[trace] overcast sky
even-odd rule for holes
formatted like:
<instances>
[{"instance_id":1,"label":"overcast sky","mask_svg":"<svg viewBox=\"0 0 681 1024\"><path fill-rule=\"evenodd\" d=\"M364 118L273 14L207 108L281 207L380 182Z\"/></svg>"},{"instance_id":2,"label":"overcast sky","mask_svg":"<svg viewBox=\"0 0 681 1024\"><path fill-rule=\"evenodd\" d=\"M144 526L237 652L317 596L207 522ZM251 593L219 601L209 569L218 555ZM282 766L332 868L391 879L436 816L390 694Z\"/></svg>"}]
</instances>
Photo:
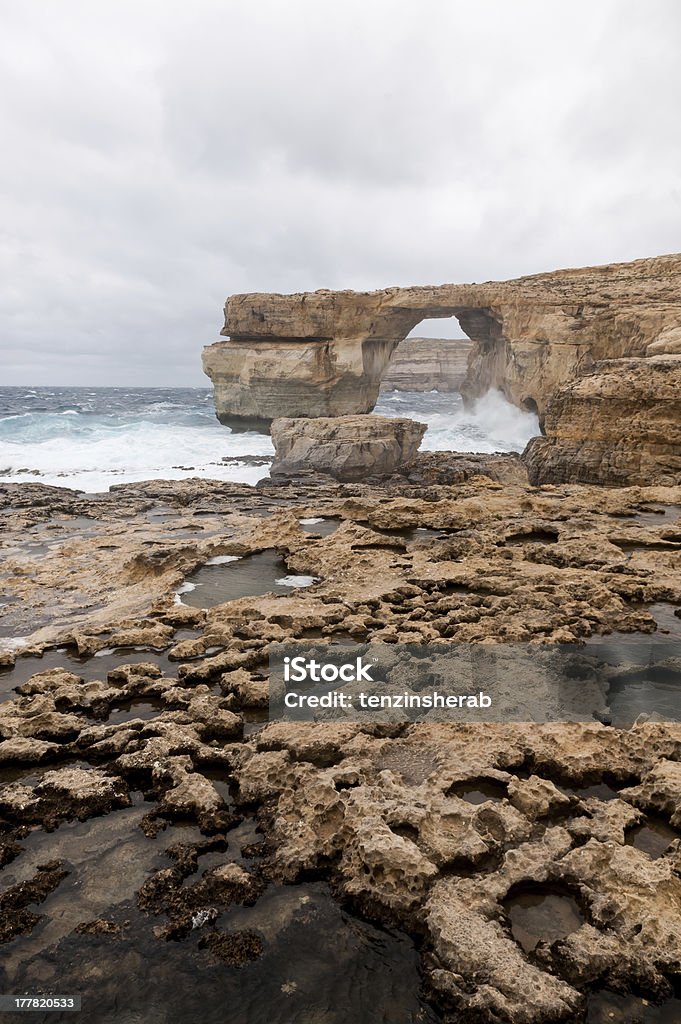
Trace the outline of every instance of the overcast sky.
<instances>
[{"instance_id":1,"label":"overcast sky","mask_svg":"<svg viewBox=\"0 0 681 1024\"><path fill-rule=\"evenodd\" d=\"M217 339L226 295L243 291L282 291L484 280L571 266L630 259L681 250L681 4L676 0L340 0L185 0L0 0L0 384L203 385L200 347Z\"/></svg>"}]
</instances>

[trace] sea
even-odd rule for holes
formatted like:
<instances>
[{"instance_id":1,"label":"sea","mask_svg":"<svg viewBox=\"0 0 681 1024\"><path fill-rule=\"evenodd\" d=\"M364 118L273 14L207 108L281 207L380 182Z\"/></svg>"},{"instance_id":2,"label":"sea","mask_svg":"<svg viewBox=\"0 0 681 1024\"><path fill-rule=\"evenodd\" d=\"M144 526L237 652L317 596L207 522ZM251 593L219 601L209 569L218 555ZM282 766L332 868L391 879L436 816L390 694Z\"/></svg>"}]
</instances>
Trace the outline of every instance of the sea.
<instances>
[{"instance_id":1,"label":"sea","mask_svg":"<svg viewBox=\"0 0 681 1024\"><path fill-rule=\"evenodd\" d=\"M153 479L177 479L199 477L253 484L268 475L273 449L269 435L255 432L234 432L219 423L215 415L211 388L0 387L0 482L38 482L93 493L106 491L111 485ZM483 396L473 410L464 410L461 397L457 393L382 392L374 412L386 416L405 416L428 424L421 450L493 453L523 450L529 438L540 432L536 416L513 407L498 391Z\"/></svg>"}]
</instances>

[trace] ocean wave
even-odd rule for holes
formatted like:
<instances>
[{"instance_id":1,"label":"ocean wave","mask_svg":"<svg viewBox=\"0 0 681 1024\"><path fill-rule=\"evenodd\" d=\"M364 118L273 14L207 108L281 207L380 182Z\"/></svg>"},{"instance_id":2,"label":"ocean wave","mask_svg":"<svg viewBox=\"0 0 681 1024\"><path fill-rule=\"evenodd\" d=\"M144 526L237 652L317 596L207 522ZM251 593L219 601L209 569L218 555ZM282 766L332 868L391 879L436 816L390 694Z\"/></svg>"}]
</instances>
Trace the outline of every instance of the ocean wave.
<instances>
[{"instance_id":1,"label":"ocean wave","mask_svg":"<svg viewBox=\"0 0 681 1024\"><path fill-rule=\"evenodd\" d=\"M192 476L253 484L268 474L268 465L249 466L248 456L274 456L270 437L252 432L236 433L219 424L212 410L212 392L208 389L106 389L72 389L36 390L36 396L27 402L25 389L0 389L0 480L43 482L91 492L106 491L111 484L152 479L181 479ZM457 394L393 392L381 395L375 411L386 416L406 416L428 424L421 450L467 451L471 452L522 451L530 437L539 433L537 417L512 406L497 392L490 392L470 411L464 410L461 397Z\"/></svg>"},{"instance_id":2,"label":"ocean wave","mask_svg":"<svg viewBox=\"0 0 681 1024\"><path fill-rule=\"evenodd\" d=\"M505 451L522 452L530 438L540 433L537 416L513 406L499 391L489 391L477 401L472 410L465 410L461 396L455 393L419 392L400 392L392 403L384 394L380 396L375 412L387 416L404 416L429 424L420 450L486 453Z\"/></svg>"},{"instance_id":3,"label":"ocean wave","mask_svg":"<svg viewBox=\"0 0 681 1024\"><path fill-rule=\"evenodd\" d=\"M269 436L256 434L234 434L217 423L203 426L190 426L180 423L156 423L151 420L104 422L100 419L86 429L66 435L51 422L52 417L44 416L34 429L8 438L0 427L0 479L18 481L39 479L43 482L90 491L106 490L110 483L130 482L156 478L177 479L193 476L252 483L267 475L268 465L251 466L247 463L247 455L272 456L274 451ZM230 460L243 457L246 464L239 465Z\"/></svg>"}]
</instances>

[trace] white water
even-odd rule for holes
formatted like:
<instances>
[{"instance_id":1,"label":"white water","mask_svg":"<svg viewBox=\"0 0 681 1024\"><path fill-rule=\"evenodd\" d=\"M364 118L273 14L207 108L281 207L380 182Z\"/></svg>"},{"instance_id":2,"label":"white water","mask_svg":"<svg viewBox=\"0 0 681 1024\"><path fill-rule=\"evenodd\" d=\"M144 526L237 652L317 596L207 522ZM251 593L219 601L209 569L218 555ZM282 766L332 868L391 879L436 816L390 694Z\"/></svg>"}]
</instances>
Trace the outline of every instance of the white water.
<instances>
[{"instance_id":1,"label":"white water","mask_svg":"<svg viewBox=\"0 0 681 1024\"><path fill-rule=\"evenodd\" d=\"M311 586L314 583L320 578L308 575L288 575L286 576L275 580L276 585L295 588L303 588Z\"/></svg>"},{"instance_id":2,"label":"white water","mask_svg":"<svg viewBox=\"0 0 681 1024\"><path fill-rule=\"evenodd\" d=\"M272 455L272 448L268 438L251 439L240 435L238 445L226 441L216 444L215 436L205 437L196 431L158 429L149 424L146 429L122 431L114 438L109 437L89 442L75 442L65 445L58 439L40 444L24 446L21 452L9 451L6 443L0 442L0 482L37 482L92 492L106 491L113 484L154 479L180 479L198 477L254 484L268 473L268 467L221 463L216 455Z\"/></svg>"},{"instance_id":3,"label":"white water","mask_svg":"<svg viewBox=\"0 0 681 1024\"><path fill-rule=\"evenodd\" d=\"M462 397L457 394L401 392L382 393L375 412L383 415L402 416L428 423L428 430L421 444L421 450L488 453L511 451L522 452L530 439L540 433L538 419L535 414L526 412L509 403L500 392L491 391L478 400L471 411L464 411Z\"/></svg>"},{"instance_id":4,"label":"white water","mask_svg":"<svg viewBox=\"0 0 681 1024\"><path fill-rule=\"evenodd\" d=\"M215 419L211 393L206 389L38 389L31 391L18 389L0 389L0 481L44 483L92 492L105 491L113 484L154 479L179 479L197 477L253 484L268 473L268 466L221 461L248 456L273 456L270 437L254 433L232 433Z\"/></svg>"}]
</instances>

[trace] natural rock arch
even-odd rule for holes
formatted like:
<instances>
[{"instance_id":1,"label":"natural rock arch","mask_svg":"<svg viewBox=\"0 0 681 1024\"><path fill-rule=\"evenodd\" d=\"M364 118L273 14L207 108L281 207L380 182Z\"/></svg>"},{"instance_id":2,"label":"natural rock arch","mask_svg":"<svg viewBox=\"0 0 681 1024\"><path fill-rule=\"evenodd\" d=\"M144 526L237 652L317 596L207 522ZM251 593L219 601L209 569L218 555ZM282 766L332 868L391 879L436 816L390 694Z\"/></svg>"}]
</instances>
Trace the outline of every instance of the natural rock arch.
<instances>
[{"instance_id":1,"label":"natural rock arch","mask_svg":"<svg viewBox=\"0 0 681 1024\"><path fill-rule=\"evenodd\" d=\"M204 349L203 365L214 386L217 417L223 422L239 426L266 425L277 416L332 416L371 412L377 399L381 377L395 348L421 320L454 316L474 343L462 392L469 402L494 387L519 407L531 408L543 416L551 396L599 360L646 355L650 345L656 353L681 324L681 258L677 255L593 268L559 271L503 282L399 288L368 292L324 290L290 295L255 293L230 296L225 307L224 340Z\"/></svg>"}]
</instances>

